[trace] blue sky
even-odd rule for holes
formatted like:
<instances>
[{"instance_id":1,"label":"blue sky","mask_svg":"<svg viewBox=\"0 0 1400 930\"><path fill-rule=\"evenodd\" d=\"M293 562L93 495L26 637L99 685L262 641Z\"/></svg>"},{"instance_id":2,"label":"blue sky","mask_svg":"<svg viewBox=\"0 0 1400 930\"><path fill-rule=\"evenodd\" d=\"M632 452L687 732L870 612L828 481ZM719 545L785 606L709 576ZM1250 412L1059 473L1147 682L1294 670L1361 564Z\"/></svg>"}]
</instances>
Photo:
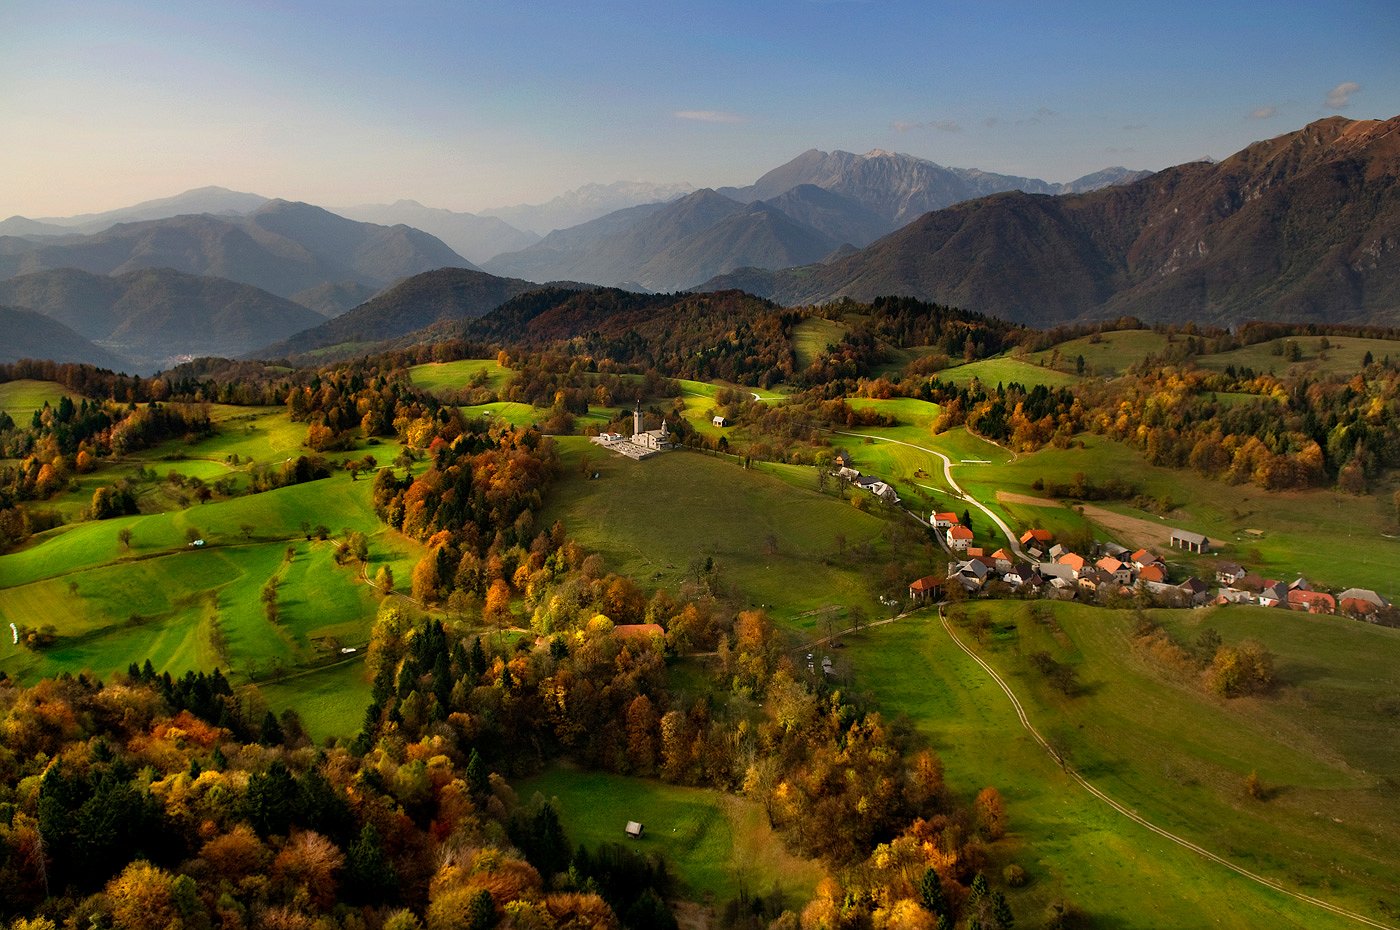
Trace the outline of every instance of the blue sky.
<instances>
[{"instance_id":1,"label":"blue sky","mask_svg":"<svg viewBox=\"0 0 1400 930\"><path fill-rule=\"evenodd\" d=\"M0 215L63 215L111 208L208 184L334 206L408 198L462 210L544 200L585 183L619 180L686 181L703 187L744 183L806 149L896 150L952 165L1063 181L1114 164L1156 169L1205 155L1224 157L1251 141L1287 132L1326 115L1385 119L1400 113L1400 6L1393 1L1319 3L1001 2L967 3L818 0L665 3L583 2L237 2L3 0L0 11Z\"/></svg>"}]
</instances>

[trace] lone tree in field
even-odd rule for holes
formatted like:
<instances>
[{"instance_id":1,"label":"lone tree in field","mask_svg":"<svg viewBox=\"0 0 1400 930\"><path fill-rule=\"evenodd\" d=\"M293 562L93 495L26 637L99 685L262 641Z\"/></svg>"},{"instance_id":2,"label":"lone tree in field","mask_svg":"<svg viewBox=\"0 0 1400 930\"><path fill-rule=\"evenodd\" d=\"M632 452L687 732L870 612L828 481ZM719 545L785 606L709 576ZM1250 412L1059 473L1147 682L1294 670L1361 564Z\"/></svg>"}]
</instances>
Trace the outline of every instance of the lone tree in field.
<instances>
[{"instance_id":1,"label":"lone tree in field","mask_svg":"<svg viewBox=\"0 0 1400 930\"><path fill-rule=\"evenodd\" d=\"M126 551L130 551L133 534L132 530L128 527L124 527L118 532L117 537L120 543ZM1397 492L1397 502L1400 502L1400 492Z\"/></svg>"}]
</instances>

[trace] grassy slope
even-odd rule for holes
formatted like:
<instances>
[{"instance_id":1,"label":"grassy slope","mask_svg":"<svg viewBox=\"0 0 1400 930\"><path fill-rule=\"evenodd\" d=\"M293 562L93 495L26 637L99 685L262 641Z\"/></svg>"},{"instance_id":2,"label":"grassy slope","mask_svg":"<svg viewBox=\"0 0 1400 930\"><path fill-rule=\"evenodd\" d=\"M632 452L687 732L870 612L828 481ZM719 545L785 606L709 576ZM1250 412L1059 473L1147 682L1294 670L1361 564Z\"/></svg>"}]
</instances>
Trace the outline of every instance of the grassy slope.
<instances>
[{"instance_id":1,"label":"grassy slope","mask_svg":"<svg viewBox=\"0 0 1400 930\"><path fill-rule=\"evenodd\" d=\"M417 543L385 528L371 510L372 483L338 471L331 478L248 497L236 497L185 508L164 489L145 488L142 506L175 508L105 521L74 523L40 535L24 548L0 557L0 619L36 627L50 622L58 628L60 642L39 656L0 642L0 669L23 679L86 669L105 675L149 658L157 669L228 668L236 674L269 673L277 664L293 673L285 683L263 685L273 709L297 708L316 737L354 733L367 700L368 687L349 666L297 675L296 665L334 653L339 644L363 645L378 604L377 595L359 579L358 568L333 564L334 542L305 541L300 524L325 524L335 534L347 527L370 535L371 574L386 563L405 584L421 551ZM60 508L79 509L95 487L149 464L162 476L168 470L212 476L243 473L249 460L275 463L300 452L305 425L292 423L280 408L213 408L221 432L197 444L168 443L83 477L79 491L58 501ZM268 623L258 593L273 575L279 578L279 624ZM196 526L209 545L197 551L186 546L185 529ZM387 461L399 452L396 442L362 448ZM116 537L123 527L133 530L131 550L124 550ZM224 458L237 453L241 464L230 469ZM291 562L283 562L288 546L295 550Z\"/></svg>"},{"instance_id":2,"label":"grassy slope","mask_svg":"<svg viewBox=\"0 0 1400 930\"><path fill-rule=\"evenodd\" d=\"M814 571L815 562L836 555L836 534L844 535L849 545L877 541L885 522L832 496L816 492L814 470L787 466L781 475L758 469L744 470L731 459L675 451L640 463L609 454L575 436L559 440L566 465L547 503L542 525L561 518L570 534L584 546L602 554L609 569L631 576L645 587L664 586L674 589L686 576L693 561L713 557L723 583L736 585L753 603L773 605L780 620L826 604L860 605L869 612L878 609L869 566L838 562ZM578 463L585 454L598 480L583 477ZM765 539L771 534L777 539L777 553L766 553Z\"/></svg>"},{"instance_id":3,"label":"grassy slope","mask_svg":"<svg viewBox=\"0 0 1400 930\"><path fill-rule=\"evenodd\" d=\"M1045 365L1004 356L992 358L966 364L940 371L938 375L942 380L961 385L968 384L976 377L985 388L993 388L999 384L1007 385L1016 382L1029 388L1041 384L1052 388L1077 384L1081 379L1073 373L1049 368L1047 360Z\"/></svg>"},{"instance_id":4,"label":"grassy slope","mask_svg":"<svg viewBox=\"0 0 1400 930\"><path fill-rule=\"evenodd\" d=\"M537 792L547 798L557 798L562 821L571 843L592 846L607 842L623 842L640 853L661 852L675 869L686 893L700 899L710 895L717 904L734 897L741 888L764 895L777 886L795 900L807 900L821 874L819 866L790 856L768 826L759 805L712 790L676 786L646 779L636 779L557 766L536 777L520 780L514 785L521 800L527 800ZM629 820L641 821L646 829L641 840L627 840L622 829Z\"/></svg>"},{"instance_id":5,"label":"grassy slope","mask_svg":"<svg viewBox=\"0 0 1400 930\"><path fill-rule=\"evenodd\" d=\"M944 758L950 788L966 800L984 785L996 785L1007 800L1011 832L995 865L1017 862L1030 872L1031 884L1009 896L1021 923L1033 926L1049 900L1067 898L1093 914L1095 927L1342 927L1355 926L1258 886L1130 823L1075 785L1019 725L1011 705L992 681L946 637L931 611L902 622L847 638L846 658L854 668L853 687L872 693L878 705L891 715L906 714ZM1173 745L1159 741L1152 755L1120 764L1119 771L1141 771L1143 778L1171 782ZM1059 708L1046 708L1033 698L1026 706L1034 722L1056 735L1067 728L1055 724ZM1104 687L1101 701L1132 704L1141 694ZM1025 683L1013 677L1013 686L1026 702ZM1147 704L1134 714L1148 717L1155 704ZM1006 610L1024 609L1024 605L1003 601ZM1134 806L1149 799L1135 797L1122 799ZM1097 783L1102 773L1088 773Z\"/></svg>"},{"instance_id":6,"label":"grassy slope","mask_svg":"<svg viewBox=\"0 0 1400 930\"><path fill-rule=\"evenodd\" d=\"M46 402L50 405L56 407L61 397L68 395L76 404L81 398L56 382L41 381L30 379L18 380L0 383L0 410L7 412L17 424L27 425L34 411L42 408Z\"/></svg>"},{"instance_id":7,"label":"grassy slope","mask_svg":"<svg viewBox=\"0 0 1400 930\"><path fill-rule=\"evenodd\" d=\"M448 388L463 388L479 372L485 372L487 376L486 387L499 392L514 371L501 367L494 358L475 360L464 360L442 363L429 363L411 367L408 374L414 384L429 391L436 391Z\"/></svg>"},{"instance_id":8,"label":"grassy slope","mask_svg":"<svg viewBox=\"0 0 1400 930\"><path fill-rule=\"evenodd\" d=\"M817 317L812 317L802 321L795 326L792 333L793 345L799 367L804 370L819 356L827 352L827 346L837 344L850 329L845 324Z\"/></svg>"},{"instance_id":9,"label":"grassy slope","mask_svg":"<svg viewBox=\"0 0 1400 930\"><path fill-rule=\"evenodd\" d=\"M1222 370L1231 365L1237 368L1248 367L1259 373L1273 372L1289 376L1340 374L1353 374L1360 370L1365 354L1369 351L1376 360L1400 357L1400 342L1390 340L1343 337L1329 337L1330 346L1325 352L1319 349L1319 337L1304 337L1277 339L1218 354L1198 357L1196 361L1201 367ZM1291 363L1287 361L1281 350L1287 341L1296 341L1302 353L1301 361Z\"/></svg>"},{"instance_id":10,"label":"grassy slope","mask_svg":"<svg viewBox=\"0 0 1400 930\"><path fill-rule=\"evenodd\" d=\"M1058 369L1068 373L1075 373L1077 356L1085 357L1085 374L1105 377L1120 374L1129 366L1146 357L1163 351L1168 344L1167 336L1147 330L1128 330L1100 334L1096 342L1092 336L1068 341L1050 349L1030 354L1026 359L1037 366L1043 361L1048 367L1057 348L1059 353Z\"/></svg>"}]
</instances>

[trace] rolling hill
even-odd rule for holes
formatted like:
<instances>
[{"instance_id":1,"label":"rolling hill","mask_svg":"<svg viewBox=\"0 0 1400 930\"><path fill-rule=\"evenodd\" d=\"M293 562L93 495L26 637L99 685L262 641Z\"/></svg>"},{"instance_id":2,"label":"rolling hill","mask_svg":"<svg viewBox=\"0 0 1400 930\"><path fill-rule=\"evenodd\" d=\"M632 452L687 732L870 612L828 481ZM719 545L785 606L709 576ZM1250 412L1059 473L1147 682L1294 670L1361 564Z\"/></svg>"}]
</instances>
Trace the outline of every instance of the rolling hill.
<instances>
[{"instance_id":1,"label":"rolling hill","mask_svg":"<svg viewBox=\"0 0 1400 930\"><path fill-rule=\"evenodd\" d=\"M825 264L774 272L749 268L710 280L703 289L744 288L787 305L896 294L956 305L1017 321L1040 324L1132 314L1147 320L1228 324L1248 319L1393 322L1400 318L1400 189L1400 119L1356 121L1335 116L1249 147L1218 163L1197 162L1174 167L1129 184L1060 197L1011 192L929 213L863 250Z\"/></svg>"},{"instance_id":2,"label":"rolling hill","mask_svg":"<svg viewBox=\"0 0 1400 930\"><path fill-rule=\"evenodd\" d=\"M0 332L7 334L0 342L0 363L13 362L23 358L46 359L61 362L74 362L90 364L119 371L125 367L123 361L111 353L87 340L62 323L34 311L12 307L0 306Z\"/></svg>"},{"instance_id":3,"label":"rolling hill","mask_svg":"<svg viewBox=\"0 0 1400 930\"><path fill-rule=\"evenodd\" d=\"M317 324L324 318L298 304L243 283L161 269L141 270L110 277L67 268L0 281L0 302L29 308L66 326L84 338L101 344L138 370L155 370L182 356L238 355L264 343L273 333L284 337ZM7 339L15 333L4 327Z\"/></svg>"},{"instance_id":4,"label":"rolling hill","mask_svg":"<svg viewBox=\"0 0 1400 930\"><path fill-rule=\"evenodd\" d=\"M489 312L515 296L541 287L528 281L497 277L478 270L445 268L413 276L339 317L247 354L259 358L280 358L344 344L362 345L396 338L439 322L471 319Z\"/></svg>"},{"instance_id":5,"label":"rolling hill","mask_svg":"<svg viewBox=\"0 0 1400 930\"><path fill-rule=\"evenodd\" d=\"M273 200L245 217L199 214L120 224L92 236L68 236L31 240L0 236L0 278L60 268L74 268L96 274L120 274L138 269L169 268L190 274L215 276L251 285L285 298L327 284L354 284L379 289L415 273L442 267L473 267L434 236L406 226L388 227L348 220L312 205Z\"/></svg>"}]
</instances>

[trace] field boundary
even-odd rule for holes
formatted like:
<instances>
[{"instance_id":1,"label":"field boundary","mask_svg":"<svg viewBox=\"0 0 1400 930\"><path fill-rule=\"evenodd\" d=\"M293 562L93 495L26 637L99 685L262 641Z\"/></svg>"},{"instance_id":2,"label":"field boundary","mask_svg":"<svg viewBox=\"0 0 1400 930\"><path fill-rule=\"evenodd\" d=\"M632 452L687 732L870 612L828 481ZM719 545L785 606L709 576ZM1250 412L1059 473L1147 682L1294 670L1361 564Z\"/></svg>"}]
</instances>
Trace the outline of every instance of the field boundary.
<instances>
[{"instance_id":1,"label":"field boundary","mask_svg":"<svg viewBox=\"0 0 1400 930\"><path fill-rule=\"evenodd\" d=\"M1178 845L1267 888L1302 902L1380 930L1398 930L1393 927L1335 904L1289 888L1275 880L1251 871L1187 839L1162 828L1114 799L1071 768L1063 757L1050 744L1031 723L1022 705L1002 676L987 662L964 644L954 631L946 616L944 605L939 605L938 614L941 624L956 646L981 667L1008 697L1021 724L1033 738L1061 767L1066 774L1091 794L1125 817L1154 833Z\"/></svg>"}]
</instances>

